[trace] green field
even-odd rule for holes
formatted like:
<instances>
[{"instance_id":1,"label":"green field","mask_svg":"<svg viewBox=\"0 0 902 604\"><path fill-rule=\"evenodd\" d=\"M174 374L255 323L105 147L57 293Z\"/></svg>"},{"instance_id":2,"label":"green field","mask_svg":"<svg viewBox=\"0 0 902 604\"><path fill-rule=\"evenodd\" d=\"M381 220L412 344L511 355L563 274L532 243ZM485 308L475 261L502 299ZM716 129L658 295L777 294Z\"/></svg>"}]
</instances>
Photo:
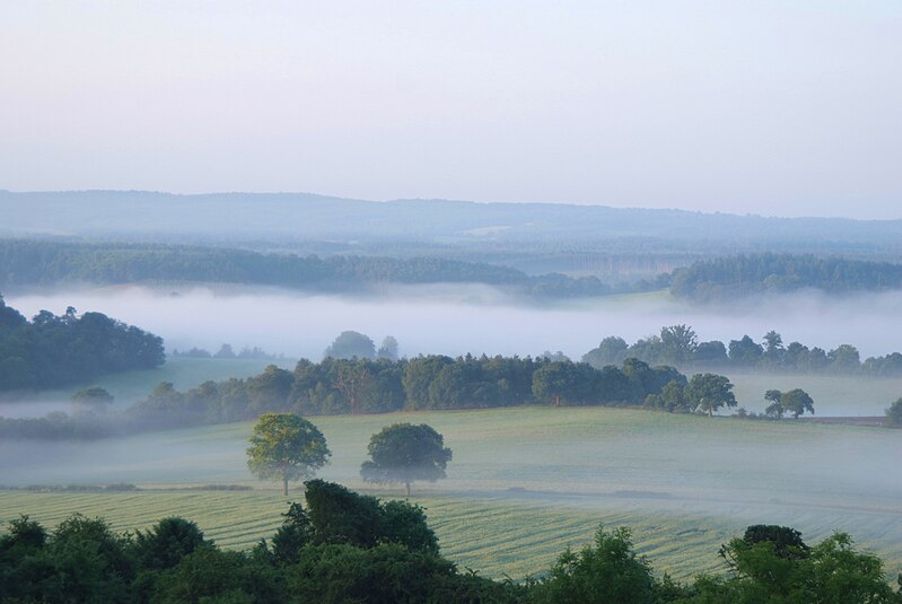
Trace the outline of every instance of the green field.
<instances>
[{"instance_id":1,"label":"green field","mask_svg":"<svg viewBox=\"0 0 902 604\"><path fill-rule=\"evenodd\" d=\"M321 475L354 488L366 488L357 475L369 435L389 423L401 421L427 422L444 434L455 455L444 482L415 486L414 499L427 506L430 520L440 537L447 556L493 577L506 573L516 578L540 571L566 546L586 543L597 523L633 526L639 550L652 558L656 568L683 577L696 571L719 569L718 545L751 523L782 523L801 529L808 540L817 540L838 529L851 533L861 545L882 554L893 572L902 571L902 488L897 461L902 458L902 431L834 425L762 422L683 416L624 409L524 407L501 410L313 418L328 439L334 458ZM117 528L139 527L170 513L192 518L225 546L246 547L273 532L286 502L271 485L254 481L245 468L244 450L251 425L235 424L84 443L0 443L0 482L12 485L128 482L165 490L110 494L0 492L0 519L5 520L24 512L52 524L73 511L109 517ZM239 482L259 487L252 492L192 492L172 490L175 485ZM380 492L384 496L401 496L399 489Z\"/></svg>"}]
</instances>

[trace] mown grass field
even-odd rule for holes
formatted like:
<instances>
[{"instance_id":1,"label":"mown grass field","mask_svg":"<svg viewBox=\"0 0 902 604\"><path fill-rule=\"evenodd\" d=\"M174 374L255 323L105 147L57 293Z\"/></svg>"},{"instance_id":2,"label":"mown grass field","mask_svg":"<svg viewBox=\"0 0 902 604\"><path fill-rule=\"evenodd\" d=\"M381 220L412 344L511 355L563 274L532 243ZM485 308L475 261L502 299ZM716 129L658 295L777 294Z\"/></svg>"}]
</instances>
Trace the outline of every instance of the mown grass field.
<instances>
[{"instance_id":1,"label":"mown grass field","mask_svg":"<svg viewBox=\"0 0 902 604\"><path fill-rule=\"evenodd\" d=\"M359 490L368 488L357 476L370 435L387 424L402 421L430 424L443 433L454 454L446 481L415 485L414 499L424 505L449 557L489 575L520 577L543 570L564 547L588 542L597 523L632 526L639 550L651 557L657 569L680 576L719 568L717 546L753 522L794 525L812 542L838 530L850 532L862 546L881 553L894 573L902 570L902 482L897 465L902 456L902 431L852 426L764 422L672 415L627 409L522 407L486 411L409 413L374 416L312 418L326 436L334 456L321 475ZM225 546L244 548L273 532L287 503L270 484L255 481L246 468L244 451L251 424L237 424L132 436L89 443L0 442L0 485L130 483L165 490L104 494L0 492L0 521L25 513L52 524L71 512L107 516L118 529L140 527L171 513L193 519ZM180 485L211 483L248 484L256 488L249 492L194 492L171 490ZM381 496L400 497L401 488L377 491Z\"/></svg>"}]
</instances>

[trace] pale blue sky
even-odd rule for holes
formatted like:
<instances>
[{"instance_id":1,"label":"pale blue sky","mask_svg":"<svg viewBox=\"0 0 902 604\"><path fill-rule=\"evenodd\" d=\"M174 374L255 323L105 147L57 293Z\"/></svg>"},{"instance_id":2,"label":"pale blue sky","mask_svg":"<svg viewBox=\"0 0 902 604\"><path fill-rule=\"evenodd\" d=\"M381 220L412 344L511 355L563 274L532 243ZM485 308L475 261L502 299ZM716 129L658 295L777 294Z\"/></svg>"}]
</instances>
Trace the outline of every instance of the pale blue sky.
<instances>
[{"instance_id":1,"label":"pale blue sky","mask_svg":"<svg viewBox=\"0 0 902 604\"><path fill-rule=\"evenodd\" d=\"M240 2L235 0L151 2L54 2L3 2L0 6L0 187L14 190L120 188L177 191L306 191L363 198L436 197L491 201L558 201L785 215L836 215L902 218L902 1L614 2Z\"/></svg>"}]
</instances>

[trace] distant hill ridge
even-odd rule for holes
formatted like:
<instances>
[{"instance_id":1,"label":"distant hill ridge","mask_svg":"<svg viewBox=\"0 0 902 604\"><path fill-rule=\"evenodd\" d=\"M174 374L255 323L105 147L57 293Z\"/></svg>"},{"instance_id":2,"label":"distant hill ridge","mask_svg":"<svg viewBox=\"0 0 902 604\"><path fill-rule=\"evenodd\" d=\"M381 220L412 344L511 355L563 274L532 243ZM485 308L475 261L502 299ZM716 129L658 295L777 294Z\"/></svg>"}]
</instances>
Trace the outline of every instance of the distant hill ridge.
<instances>
[{"instance_id":1,"label":"distant hill ridge","mask_svg":"<svg viewBox=\"0 0 902 604\"><path fill-rule=\"evenodd\" d=\"M513 203L420 199L370 201L304 193L231 193L179 194L145 191L113 191L13 192L0 190L0 235L127 236L150 238L157 234L229 239L261 237L288 239L386 240L397 239L453 244L471 241L558 241L583 242L627 238L662 239L695 243L706 242L800 245L810 251L846 246L851 250L902 249L902 220L857 220L845 218L782 218L672 210L547 203Z\"/></svg>"}]
</instances>

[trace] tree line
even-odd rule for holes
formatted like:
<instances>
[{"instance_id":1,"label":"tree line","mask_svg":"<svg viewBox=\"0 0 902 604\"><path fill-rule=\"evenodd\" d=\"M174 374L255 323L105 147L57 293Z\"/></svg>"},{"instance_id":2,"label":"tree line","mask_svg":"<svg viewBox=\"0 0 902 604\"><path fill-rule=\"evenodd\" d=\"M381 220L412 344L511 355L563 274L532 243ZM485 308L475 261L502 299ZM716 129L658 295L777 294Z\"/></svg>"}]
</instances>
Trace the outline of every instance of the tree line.
<instances>
[{"instance_id":1,"label":"tree line","mask_svg":"<svg viewBox=\"0 0 902 604\"><path fill-rule=\"evenodd\" d=\"M86 382L105 374L137 369L150 369L162 365L165 359L162 338L95 312L77 314L76 309L69 307L64 314L58 316L46 310L39 313L30 321L14 309L8 306L0 295L0 391L26 389L45 389Z\"/></svg>"},{"instance_id":2,"label":"tree line","mask_svg":"<svg viewBox=\"0 0 902 604\"><path fill-rule=\"evenodd\" d=\"M828 257L766 253L699 260L687 267L674 270L669 291L676 297L698 301L724 301L756 294L782 293L807 289L815 289L834 294L858 291L882 291L902 288L902 265L886 262L854 260L834 256Z\"/></svg>"},{"instance_id":3,"label":"tree line","mask_svg":"<svg viewBox=\"0 0 902 604\"><path fill-rule=\"evenodd\" d=\"M632 289L628 287L613 288L593 276L574 278L556 272L534 277L514 268L483 263L461 261L430 256L407 258L344 255L328 256L262 253L239 249L155 244L95 244L13 239L0 240L0 286L49 285L76 283L118 284L140 282L190 282L233 283L278 286L316 291L340 292L364 290L378 283L422 284L439 283L479 283L505 288L515 293L542 298L561 298L603 295Z\"/></svg>"},{"instance_id":4,"label":"tree line","mask_svg":"<svg viewBox=\"0 0 902 604\"><path fill-rule=\"evenodd\" d=\"M51 531L26 516L10 521L5 535L0 536L0 601L13 602L195 603L208 602L250 603L297 602L380 604L451 603L546 604L709 604L735 602L770 604L805 602L900 604L902 596L888 584L882 559L857 549L848 534L837 533L812 546L804 542L801 534L788 526L754 525L719 549L725 574L701 575L684 584L654 573L650 561L635 552L629 530L599 528L589 546L563 552L547 571L519 582L489 580L444 558L422 507L402 501L383 501L319 479L305 483L304 504L291 502L276 533L249 551L225 551L207 538L194 522L177 517L164 518L148 529L117 534L105 520L73 514Z\"/></svg>"},{"instance_id":5,"label":"tree line","mask_svg":"<svg viewBox=\"0 0 902 604\"><path fill-rule=\"evenodd\" d=\"M628 359L620 366L608 366L598 369L586 363L530 357L490 357L429 355L395 360L380 358L325 359L318 364L302 358L292 372L270 364L261 374L243 379L233 378L219 382L209 381L186 391L177 391L171 383L161 383L144 399L121 413L84 413L72 416L57 412L42 418L0 418L0 436L26 438L99 438L111 434L252 420L267 412L316 415L382 413L406 410L480 409L521 405L641 405L665 393L666 386L680 391L680 404L666 410L710 412L737 405L728 379L711 373L698 374L690 379L671 366L652 366L638 359Z\"/></svg>"},{"instance_id":6,"label":"tree line","mask_svg":"<svg viewBox=\"0 0 902 604\"><path fill-rule=\"evenodd\" d=\"M619 336L610 336L603 339L598 346L583 355L582 361L598 368L623 362L626 358L637 358L651 364L666 364L684 368L735 368L745 370L802 373L854 374L881 377L902 376L902 353L896 352L863 360L858 349L851 344L844 344L830 350L808 346L796 341L785 345L781 334L771 330L758 342L748 335L726 343L718 340L701 341L691 326L679 324L661 328L659 334L640 339L631 344Z\"/></svg>"}]
</instances>

